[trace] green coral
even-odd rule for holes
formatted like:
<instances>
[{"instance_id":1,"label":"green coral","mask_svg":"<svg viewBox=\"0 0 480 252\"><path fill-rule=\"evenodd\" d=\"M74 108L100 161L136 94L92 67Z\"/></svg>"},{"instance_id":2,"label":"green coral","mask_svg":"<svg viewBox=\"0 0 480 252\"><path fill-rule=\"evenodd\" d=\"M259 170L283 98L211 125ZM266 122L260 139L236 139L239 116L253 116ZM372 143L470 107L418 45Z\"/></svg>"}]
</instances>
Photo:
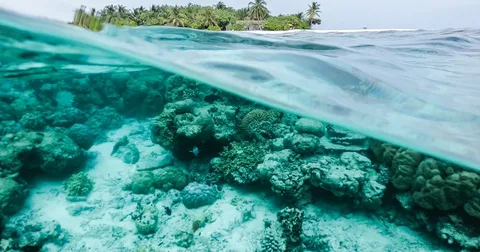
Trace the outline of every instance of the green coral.
<instances>
[{"instance_id":1,"label":"green coral","mask_svg":"<svg viewBox=\"0 0 480 252\"><path fill-rule=\"evenodd\" d=\"M419 166L415 175L415 179L412 183L413 189L413 198L416 204L423 208L431 210L437 209L445 211L454 209L467 203L469 199L473 197L480 183L480 176L472 172L464 171L450 164L430 158L426 158Z\"/></svg>"},{"instance_id":2,"label":"green coral","mask_svg":"<svg viewBox=\"0 0 480 252\"><path fill-rule=\"evenodd\" d=\"M154 170L153 172L154 180L153 185L157 188L166 191L173 189L181 190L187 185L188 181L188 177L183 171L183 170L177 167L170 166L160 169Z\"/></svg>"},{"instance_id":3,"label":"green coral","mask_svg":"<svg viewBox=\"0 0 480 252\"><path fill-rule=\"evenodd\" d=\"M393 160L399 147L373 139L369 139L369 145L375 157L380 163L385 164L389 169L392 165Z\"/></svg>"},{"instance_id":4,"label":"green coral","mask_svg":"<svg viewBox=\"0 0 480 252\"><path fill-rule=\"evenodd\" d=\"M398 189L403 190L410 189L415 174L420 163L423 159L423 156L419 153L412 150L402 148L397 150L393 158L392 165L390 171L390 176L392 184Z\"/></svg>"},{"instance_id":5,"label":"green coral","mask_svg":"<svg viewBox=\"0 0 480 252\"><path fill-rule=\"evenodd\" d=\"M222 174L225 179L230 182L234 182L240 184L248 184L259 180L259 176L256 170L257 165L263 162L264 157L269 149L269 145L264 143L255 143L243 141L241 142L233 142L220 153L220 158L219 162L212 162L213 170L216 173Z\"/></svg>"},{"instance_id":6,"label":"green coral","mask_svg":"<svg viewBox=\"0 0 480 252\"><path fill-rule=\"evenodd\" d=\"M81 172L71 176L65 183L64 187L66 191L68 196L77 196L84 197L88 195L92 190L94 185L94 181L89 178L85 173Z\"/></svg>"},{"instance_id":7,"label":"green coral","mask_svg":"<svg viewBox=\"0 0 480 252\"><path fill-rule=\"evenodd\" d=\"M151 171L148 171L144 172L139 172L132 175L131 180L129 187L133 193L138 194L146 194L151 193L154 189L154 175Z\"/></svg>"}]
</instances>

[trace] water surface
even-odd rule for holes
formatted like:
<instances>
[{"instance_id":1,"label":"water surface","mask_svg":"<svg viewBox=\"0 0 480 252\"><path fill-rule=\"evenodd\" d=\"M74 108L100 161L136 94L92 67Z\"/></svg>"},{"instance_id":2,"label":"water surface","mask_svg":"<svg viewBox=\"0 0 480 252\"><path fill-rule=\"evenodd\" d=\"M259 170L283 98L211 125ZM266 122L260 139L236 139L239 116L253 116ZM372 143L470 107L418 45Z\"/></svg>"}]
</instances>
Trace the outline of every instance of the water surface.
<instances>
[{"instance_id":1,"label":"water surface","mask_svg":"<svg viewBox=\"0 0 480 252\"><path fill-rule=\"evenodd\" d=\"M0 10L0 78L7 80L2 83L3 88L10 87L15 81L39 78L71 78L75 75L147 70L154 68L182 75L263 104L344 127L367 135L473 168L480 169L480 152L477 145L480 140L480 99L480 30L458 30L321 34L307 31L272 35L263 35L235 32L214 32L166 27L115 28L110 26L99 34L65 24L16 15Z\"/></svg>"}]
</instances>

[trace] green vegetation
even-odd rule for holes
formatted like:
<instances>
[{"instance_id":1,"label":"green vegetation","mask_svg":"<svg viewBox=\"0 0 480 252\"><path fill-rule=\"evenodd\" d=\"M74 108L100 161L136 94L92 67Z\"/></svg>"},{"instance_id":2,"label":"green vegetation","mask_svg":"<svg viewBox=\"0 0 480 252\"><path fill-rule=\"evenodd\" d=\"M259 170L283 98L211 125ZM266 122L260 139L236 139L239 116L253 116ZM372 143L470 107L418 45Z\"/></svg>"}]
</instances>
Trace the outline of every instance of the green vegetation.
<instances>
[{"instance_id":1,"label":"green vegetation","mask_svg":"<svg viewBox=\"0 0 480 252\"><path fill-rule=\"evenodd\" d=\"M306 18L310 24L310 26L314 25L315 24L321 24L321 21L319 13L321 13L320 8L320 4L316 3L318 2L313 2L309 7L305 16L306 16Z\"/></svg>"},{"instance_id":2,"label":"green vegetation","mask_svg":"<svg viewBox=\"0 0 480 252\"><path fill-rule=\"evenodd\" d=\"M271 17L266 20L265 21L264 26L264 30L272 31L276 31L294 29L309 29L310 27L309 23L306 21L298 18L298 16L294 15L287 15L289 16L285 16Z\"/></svg>"},{"instance_id":3,"label":"green vegetation","mask_svg":"<svg viewBox=\"0 0 480 252\"><path fill-rule=\"evenodd\" d=\"M262 20L266 18L269 14L269 11L266 6L267 5L265 1L263 0L256 0L253 2L249 2L248 9L249 7L250 17L253 20Z\"/></svg>"},{"instance_id":4,"label":"green vegetation","mask_svg":"<svg viewBox=\"0 0 480 252\"><path fill-rule=\"evenodd\" d=\"M141 7L130 10L122 5L109 5L98 11L94 9L87 11L85 6L81 6L75 13L72 24L96 31L102 30L102 23L112 24L118 26L147 26L164 25L217 31L232 30L268 30L273 31L295 29L310 29L313 25L321 23L320 14L320 4L314 1L304 13L285 15L271 16L265 0L252 0L246 8L237 9L227 6L221 1L212 6L204 6L193 4L189 4L185 6L153 5L149 8Z\"/></svg>"}]
</instances>

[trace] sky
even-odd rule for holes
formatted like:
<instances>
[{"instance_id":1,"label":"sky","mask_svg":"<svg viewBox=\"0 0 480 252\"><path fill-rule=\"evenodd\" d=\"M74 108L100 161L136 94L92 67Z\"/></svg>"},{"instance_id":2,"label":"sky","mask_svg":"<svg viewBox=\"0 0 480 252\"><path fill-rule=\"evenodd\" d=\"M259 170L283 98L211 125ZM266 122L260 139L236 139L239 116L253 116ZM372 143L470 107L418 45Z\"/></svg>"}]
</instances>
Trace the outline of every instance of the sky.
<instances>
[{"instance_id":1,"label":"sky","mask_svg":"<svg viewBox=\"0 0 480 252\"><path fill-rule=\"evenodd\" d=\"M459 28L480 28L480 0L403 0L399 1L387 0L320 0L322 23L317 29L360 29L364 27L373 28L403 28L426 29ZM63 21L72 21L74 9L82 5L99 9L110 4L121 4L130 8L155 4L159 5L164 4L183 5L190 2L203 5L212 5L219 1L211 0L0 0L0 8L8 9L30 15L47 17ZM312 0L266 0L267 6L273 15L282 14L297 13L307 9ZM246 7L250 0L222 0L225 4L237 8Z\"/></svg>"}]
</instances>

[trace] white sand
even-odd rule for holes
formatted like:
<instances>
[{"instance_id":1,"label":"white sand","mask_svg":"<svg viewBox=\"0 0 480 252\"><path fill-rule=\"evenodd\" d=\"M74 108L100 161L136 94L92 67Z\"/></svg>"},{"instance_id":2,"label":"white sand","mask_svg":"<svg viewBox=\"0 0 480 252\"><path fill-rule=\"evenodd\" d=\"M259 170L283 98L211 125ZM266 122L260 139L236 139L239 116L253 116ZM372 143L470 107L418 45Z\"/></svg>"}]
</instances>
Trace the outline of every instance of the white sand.
<instances>
[{"instance_id":1,"label":"white sand","mask_svg":"<svg viewBox=\"0 0 480 252\"><path fill-rule=\"evenodd\" d=\"M324 33L348 33L367 32L375 32L396 31L400 32L413 31L417 31L420 29L361 29L341 30L309 30L293 29L295 30L281 31L243 31L243 32L259 34L279 34L290 33L303 32Z\"/></svg>"},{"instance_id":2,"label":"white sand","mask_svg":"<svg viewBox=\"0 0 480 252\"><path fill-rule=\"evenodd\" d=\"M68 202L61 181L39 181L32 191L24 209L10 220L19 223L24 220L50 221L55 220L71 235L68 243L62 247L49 244L46 251L59 251L70 252L85 251L136 252L139 247L153 249L148 251L241 251L249 252L257 250L263 233L265 219L276 220L276 213L282 208L271 194L266 192L249 192L229 186L223 186L223 196L212 205L196 209L187 209L181 203L172 205L176 195L173 190L167 193L156 190L155 195L134 195L130 192L122 190L123 185L129 181L129 176L135 172L134 166L125 164L118 159L110 157L114 142L124 135L130 135L129 139L141 148L158 148L145 137L149 133L142 130L144 125L133 123L109 135L108 142L94 146L90 151L99 153L86 172L95 182L94 190L85 202ZM433 245L408 228L396 226L368 213L351 211L347 212L343 204L319 202L305 208L304 230L308 229L310 233L326 235L334 251L434 251ZM154 235L142 236L137 234L132 220L128 215L136 208L136 202L144 197L160 199L156 205L160 213L158 230ZM207 224L194 233L194 244L187 249L176 246L175 235L182 231L191 233L193 220L208 218ZM75 216L71 216L67 209L83 207L88 209ZM165 214L163 206L171 206L172 212L171 217Z\"/></svg>"}]
</instances>

